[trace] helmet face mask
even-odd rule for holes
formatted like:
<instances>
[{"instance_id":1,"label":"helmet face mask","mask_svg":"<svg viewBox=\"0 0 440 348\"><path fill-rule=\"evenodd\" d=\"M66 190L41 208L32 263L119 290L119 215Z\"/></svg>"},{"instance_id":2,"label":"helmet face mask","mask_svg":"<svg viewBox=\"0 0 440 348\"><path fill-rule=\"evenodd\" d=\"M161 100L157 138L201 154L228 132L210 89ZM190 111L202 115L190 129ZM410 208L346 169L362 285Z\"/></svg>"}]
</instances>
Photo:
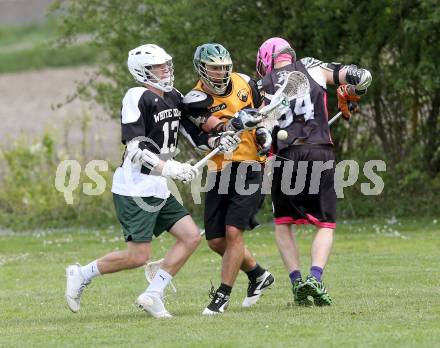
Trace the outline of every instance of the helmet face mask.
<instances>
[{"instance_id":1,"label":"helmet face mask","mask_svg":"<svg viewBox=\"0 0 440 348\"><path fill-rule=\"evenodd\" d=\"M231 76L232 68L232 64L224 65L212 65L201 63L199 67L199 75L201 79L210 90L216 94L223 94L226 90L230 80Z\"/></svg>"},{"instance_id":2,"label":"helmet face mask","mask_svg":"<svg viewBox=\"0 0 440 348\"><path fill-rule=\"evenodd\" d=\"M163 64L153 65L143 67L145 75L149 82L144 82L151 85L166 92L170 92L173 88L174 76L173 72L174 72L172 60L169 60Z\"/></svg>"},{"instance_id":3,"label":"helmet face mask","mask_svg":"<svg viewBox=\"0 0 440 348\"><path fill-rule=\"evenodd\" d=\"M164 50L158 46L153 44L148 44L137 47L129 52L127 64L130 72L138 83L142 84L146 84L165 92L170 92L173 88L174 79L172 58Z\"/></svg>"},{"instance_id":4,"label":"helmet face mask","mask_svg":"<svg viewBox=\"0 0 440 348\"><path fill-rule=\"evenodd\" d=\"M195 69L200 79L208 90L216 95L220 95L224 94L230 82L233 64L229 53L221 44L209 43L198 47L196 50L193 61Z\"/></svg>"}]
</instances>

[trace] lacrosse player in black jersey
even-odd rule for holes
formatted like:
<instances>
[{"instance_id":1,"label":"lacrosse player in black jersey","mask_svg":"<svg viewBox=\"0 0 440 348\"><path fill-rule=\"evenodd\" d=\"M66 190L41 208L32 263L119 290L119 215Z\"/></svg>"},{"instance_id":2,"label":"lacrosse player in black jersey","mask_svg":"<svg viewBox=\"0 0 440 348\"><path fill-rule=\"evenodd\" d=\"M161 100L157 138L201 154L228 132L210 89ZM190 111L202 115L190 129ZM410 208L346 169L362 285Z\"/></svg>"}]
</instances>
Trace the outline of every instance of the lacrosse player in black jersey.
<instances>
[{"instance_id":1,"label":"lacrosse player in black jersey","mask_svg":"<svg viewBox=\"0 0 440 348\"><path fill-rule=\"evenodd\" d=\"M257 73L262 79L262 92L272 95L282 85L285 76L292 71L299 71L308 78L310 85L310 93L291 102L279 124L279 128L288 136L278 138L274 135L274 154L281 156L275 159L282 162L274 170L272 189L276 242L292 283L295 302L300 305L312 305L308 297L312 297L315 305L319 306L330 305L332 301L321 280L322 274L331 250L333 239L333 232L336 226L336 195L334 187L334 172L335 168L333 146L328 123L327 98L327 84L341 85L337 88L338 105L345 119L349 119L351 115L349 103L358 101L360 96L364 94L372 79L369 71L353 65L344 65L337 63L325 63L313 58L304 58L297 61L295 52L288 42L280 38L271 38L264 42L258 50L256 63ZM291 227L298 224L312 224L316 226L317 232L312 244L311 253L312 263L309 276L304 282L301 277L299 256L294 232ZM300 161L307 163L307 173L305 177L305 186L300 194L290 194L287 190L294 187L300 173L298 166ZM293 162L291 181L289 187L283 187L283 173ZM313 166L320 163L322 171L318 180L313 180Z\"/></svg>"},{"instance_id":2,"label":"lacrosse player in black jersey","mask_svg":"<svg viewBox=\"0 0 440 348\"><path fill-rule=\"evenodd\" d=\"M199 230L186 210L170 192L167 186L167 177L189 183L198 173L189 163L181 163L172 159L176 149L178 131L182 128L180 124L182 95L173 86L173 73L172 58L161 48L153 44L146 44L131 50L128 55L128 69L140 86L129 89L123 98L121 113L122 142L126 145L122 164L114 173L112 189L114 202L118 219L122 227L127 250L112 252L84 266L78 264L67 267L66 272L67 279L66 296L68 307L74 312L79 312L82 292L93 278L100 275L143 266L148 260L151 254L151 242L154 234L157 238L165 229L176 238L176 242L167 253L161 266L147 289L135 300L138 306L156 318L170 318L170 314L165 308L162 300L164 289L198 246L200 239ZM216 137L216 143L228 151L238 144L232 137Z\"/></svg>"}]
</instances>

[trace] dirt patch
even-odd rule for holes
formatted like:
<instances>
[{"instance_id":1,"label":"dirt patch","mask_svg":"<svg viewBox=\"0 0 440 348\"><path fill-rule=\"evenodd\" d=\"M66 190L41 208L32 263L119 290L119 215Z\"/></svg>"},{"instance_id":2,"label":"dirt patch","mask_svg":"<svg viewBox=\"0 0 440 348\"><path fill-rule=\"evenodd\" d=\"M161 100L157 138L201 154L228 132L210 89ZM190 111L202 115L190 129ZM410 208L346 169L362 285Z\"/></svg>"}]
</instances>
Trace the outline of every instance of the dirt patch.
<instances>
[{"instance_id":1,"label":"dirt patch","mask_svg":"<svg viewBox=\"0 0 440 348\"><path fill-rule=\"evenodd\" d=\"M48 132L56 137L58 143L71 153L86 150L86 156L101 159L119 160L121 154L119 146L120 138L120 128L118 120L111 119L100 106L94 103L76 100L59 108L54 110L53 106L63 102L75 92L76 81L87 80L87 74L94 70L90 67L83 67L79 68L47 69L39 71L0 75L0 138L0 146L6 149L18 140L30 143L42 137L44 133ZM82 128L86 114L89 121L85 134Z\"/></svg>"}]
</instances>

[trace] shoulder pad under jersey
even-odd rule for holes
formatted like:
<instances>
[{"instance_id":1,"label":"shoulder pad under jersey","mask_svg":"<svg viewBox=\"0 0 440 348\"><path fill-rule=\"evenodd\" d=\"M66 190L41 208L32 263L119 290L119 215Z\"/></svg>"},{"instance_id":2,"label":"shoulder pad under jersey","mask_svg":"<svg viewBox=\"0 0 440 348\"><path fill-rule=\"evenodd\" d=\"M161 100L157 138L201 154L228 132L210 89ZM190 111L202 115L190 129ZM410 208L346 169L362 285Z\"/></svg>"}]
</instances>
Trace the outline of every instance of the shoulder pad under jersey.
<instances>
[{"instance_id":1,"label":"shoulder pad under jersey","mask_svg":"<svg viewBox=\"0 0 440 348\"><path fill-rule=\"evenodd\" d=\"M182 101L185 104L198 104L208 100L209 99L207 94L202 91L196 90L191 90L191 91L187 93L184 97Z\"/></svg>"},{"instance_id":2,"label":"shoulder pad under jersey","mask_svg":"<svg viewBox=\"0 0 440 348\"><path fill-rule=\"evenodd\" d=\"M320 66L324 63L323 62L319 60L312 57L305 57L300 60L303 65L304 65L306 69L310 69L315 67Z\"/></svg>"},{"instance_id":3,"label":"shoulder pad under jersey","mask_svg":"<svg viewBox=\"0 0 440 348\"><path fill-rule=\"evenodd\" d=\"M238 75L242 78L247 82L251 81L250 80L250 77L248 75L241 73L237 73L237 75Z\"/></svg>"}]
</instances>

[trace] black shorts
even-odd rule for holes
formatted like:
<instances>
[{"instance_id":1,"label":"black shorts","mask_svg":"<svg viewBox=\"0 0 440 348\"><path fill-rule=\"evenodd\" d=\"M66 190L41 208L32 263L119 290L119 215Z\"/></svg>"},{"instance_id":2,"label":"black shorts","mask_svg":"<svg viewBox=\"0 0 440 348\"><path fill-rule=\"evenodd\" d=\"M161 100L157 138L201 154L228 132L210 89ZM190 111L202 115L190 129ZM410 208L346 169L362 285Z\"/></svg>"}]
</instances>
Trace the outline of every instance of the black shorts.
<instances>
[{"instance_id":1,"label":"black shorts","mask_svg":"<svg viewBox=\"0 0 440 348\"><path fill-rule=\"evenodd\" d=\"M204 221L206 237L207 240L224 237L225 233L226 225L230 225L242 230L255 228L258 224L255 219L255 215L260 207L264 197L261 193L261 186L263 174L263 170L262 166L255 162L255 169L259 168L259 171L254 171L249 163L241 162L234 162L221 171L217 172L208 172L207 178L209 187L214 186L207 193L205 197L205 204Z\"/></svg>"},{"instance_id":2,"label":"black shorts","mask_svg":"<svg viewBox=\"0 0 440 348\"><path fill-rule=\"evenodd\" d=\"M282 150L279 155L290 160L288 161L277 157L277 161L281 161L281 165L274 168L272 187L272 199L275 224L312 224L318 227L336 228L336 193L334 187L335 157L331 145L300 145L290 147ZM328 160L327 166L323 167L320 163L326 163Z\"/></svg>"}]
</instances>

